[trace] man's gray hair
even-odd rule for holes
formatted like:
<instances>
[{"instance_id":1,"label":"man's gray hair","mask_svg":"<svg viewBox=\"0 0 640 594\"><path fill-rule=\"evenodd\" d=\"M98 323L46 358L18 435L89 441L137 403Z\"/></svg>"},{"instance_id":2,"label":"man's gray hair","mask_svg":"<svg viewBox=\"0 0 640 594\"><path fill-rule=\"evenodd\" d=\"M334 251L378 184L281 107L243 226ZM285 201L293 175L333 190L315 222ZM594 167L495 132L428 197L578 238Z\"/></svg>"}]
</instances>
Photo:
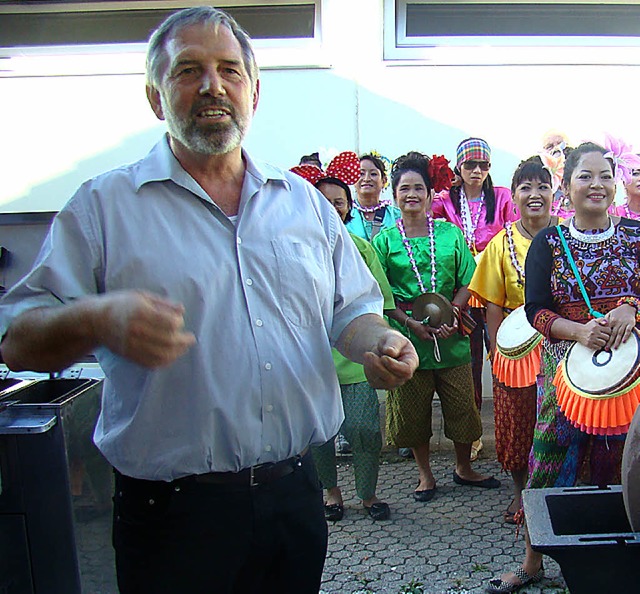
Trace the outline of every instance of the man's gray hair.
<instances>
[{"instance_id":1,"label":"man's gray hair","mask_svg":"<svg viewBox=\"0 0 640 594\"><path fill-rule=\"evenodd\" d=\"M183 29L190 26L207 24L217 26L225 26L231 31L241 46L244 65L254 88L258 79L259 71L249 35L230 15L218 9L208 6L198 6L182 10L171 15L152 33L148 44L146 62L146 72L147 84L158 89L166 66L166 58L165 47L167 42L172 39Z\"/></svg>"}]
</instances>

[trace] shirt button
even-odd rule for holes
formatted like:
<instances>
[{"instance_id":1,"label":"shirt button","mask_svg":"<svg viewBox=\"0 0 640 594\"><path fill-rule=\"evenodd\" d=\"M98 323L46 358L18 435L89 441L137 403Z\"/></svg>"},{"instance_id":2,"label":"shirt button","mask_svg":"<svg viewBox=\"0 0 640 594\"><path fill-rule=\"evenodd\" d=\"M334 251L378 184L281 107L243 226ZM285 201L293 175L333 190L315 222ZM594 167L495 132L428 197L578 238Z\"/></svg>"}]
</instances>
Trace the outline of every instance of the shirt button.
<instances>
[{"instance_id":1,"label":"shirt button","mask_svg":"<svg viewBox=\"0 0 640 594\"><path fill-rule=\"evenodd\" d=\"M272 412L274 407L272 407L274 406L269 404L269 405L266 406L266 411L268 412Z\"/></svg>"},{"instance_id":2,"label":"shirt button","mask_svg":"<svg viewBox=\"0 0 640 594\"><path fill-rule=\"evenodd\" d=\"M270 452L272 450L272 446L270 445L266 445L264 449L265 449L266 452Z\"/></svg>"},{"instance_id":3,"label":"shirt button","mask_svg":"<svg viewBox=\"0 0 640 594\"><path fill-rule=\"evenodd\" d=\"M252 286L253 282L254 281L250 278L246 280L246 284L249 286Z\"/></svg>"},{"instance_id":4,"label":"shirt button","mask_svg":"<svg viewBox=\"0 0 640 594\"><path fill-rule=\"evenodd\" d=\"M242 242L241 238L239 237L237 237L236 241L239 246Z\"/></svg>"},{"instance_id":5,"label":"shirt button","mask_svg":"<svg viewBox=\"0 0 640 594\"><path fill-rule=\"evenodd\" d=\"M261 327L263 326L263 321L261 319L257 319L255 323L256 323L256 326Z\"/></svg>"},{"instance_id":6,"label":"shirt button","mask_svg":"<svg viewBox=\"0 0 640 594\"><path fill-rule=\"evenodd\" d=\"M271 370L272 368L272 364L270 363L266 363L264 367L267 370Z\"/></svg>"}]
</instances>

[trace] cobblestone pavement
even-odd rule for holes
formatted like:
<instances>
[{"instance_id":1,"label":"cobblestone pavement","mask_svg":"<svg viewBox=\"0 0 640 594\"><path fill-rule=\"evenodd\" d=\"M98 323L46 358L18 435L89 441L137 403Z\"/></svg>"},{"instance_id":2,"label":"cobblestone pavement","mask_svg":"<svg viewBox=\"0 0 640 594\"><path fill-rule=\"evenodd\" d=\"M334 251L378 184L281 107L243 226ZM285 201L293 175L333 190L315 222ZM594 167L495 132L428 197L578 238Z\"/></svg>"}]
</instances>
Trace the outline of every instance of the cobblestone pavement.
<instances>
[{"instance_id":1,"label":"cobblestone pavement","mask_svg":"<svg viewBox=\"0 0 640 594\"><path fill-rule=\"evenodd\" d=\"M432 467L438 486L435 498L429 503L416 503L411 496L417 481L415 462L401 458L388 448L383 452L377 495L390 504L392 515L389 521L374 522L368 517L355 493L350 456L339 456L339 479L345 503L345 518L329 526L329 548L322 587L322 594L475 594L483 592L487 580L505 571L515 569L524 555L523 535L516 537L514 526L503 524L502 513L511 500L512 484L509 476L502 474L495 457L492 400L485 399L482 409L484 449L474 467L481 472L497 476L502 482L500 489L490 490L454 485L452 478L454 459L451 442L444 438L439 402L434 402L432 450ZM110 515L106 514L96 518L88 518L77 525L78 550L84 594L113 594L117 592L113 567L113 551L110 544ZM539 584L521 589L521 594L568 594L557 564L545 556L546 578ZM411 582L422 584L421 589L410 589Z\"/></svg>"},{"instance_id":2,"label":"cobblestone pavement","mask_svg":"<svg viewBox=\"0 0 640 594\"><path fill-rule=\"evenodd\" d=\"M522 534L517 537L513 526L502 523L502 513L511 500L511 478L501 475L502 485L499 489L491 490L455 485L452 480L453 452L442 450L432 455L432 466L438 489L434 499L426 504L413 501L412 492L417 481L417 473L414 462L386 452L380 471L377 496L389 503L393 514L389 521L374 522L368 517L355 493L349 459L343 456L339 468L339 479L345 503L345 518L330 525L329 550L325 567L322 592L326 594L405 594L459 594L484 592L485 581L503 572L518 567L524 554L524 542ZM549 558L545 558L546 578L537 585L524 588L520 592L531 594L567 593L558 565ZM498 476L500 469L492 452L484 450L473 467L480 471ZM411 582L422 584L422 590L410 589Z\"/></svg>"}]
</instances>

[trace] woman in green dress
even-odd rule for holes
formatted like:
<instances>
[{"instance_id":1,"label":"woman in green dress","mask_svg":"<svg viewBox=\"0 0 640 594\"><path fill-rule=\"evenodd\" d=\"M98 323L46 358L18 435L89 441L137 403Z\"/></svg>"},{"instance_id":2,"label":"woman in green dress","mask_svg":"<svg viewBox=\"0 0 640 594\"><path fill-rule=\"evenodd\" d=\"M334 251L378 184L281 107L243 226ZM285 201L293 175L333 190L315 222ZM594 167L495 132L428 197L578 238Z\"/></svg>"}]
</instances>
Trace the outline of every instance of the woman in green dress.
<instances>
[{"instance_id":1,"label":"woman in green dress","mask_svg":"<svg viewBox=\"0 0 640 594\"><path fill-rule=\"evenodd\" d=\"M469 339L460 332L460 313L469 298L467 287L475 269L475 261L459 228L449 222L432 219L430 212L434 191L445 189L452 176L444 157L430 158L420 153L411 152L395 160L391 175L393 192L401 211L401 217L394 226L381 231L372 242L394 293L396 309L385 311L392 326L408 335L419 354L420 364L413 378L400 388L387 394L387 439L397 447L411 447L418 467L419 479L413 494L416 501L425 502L434 498L436 482L430 466L431 413L433 396L437 391L442 407L445 435L454 442L456 462L453 479L456 484L496 489L501 484L494 478L481 475L473 470L470 463L471 444L482 434L481 420L474 398ZM413 301L421 295L428 292L441 294L452 303L456 315L452 324L434 328L412 318Z\"/></svg>"}]
</instances>

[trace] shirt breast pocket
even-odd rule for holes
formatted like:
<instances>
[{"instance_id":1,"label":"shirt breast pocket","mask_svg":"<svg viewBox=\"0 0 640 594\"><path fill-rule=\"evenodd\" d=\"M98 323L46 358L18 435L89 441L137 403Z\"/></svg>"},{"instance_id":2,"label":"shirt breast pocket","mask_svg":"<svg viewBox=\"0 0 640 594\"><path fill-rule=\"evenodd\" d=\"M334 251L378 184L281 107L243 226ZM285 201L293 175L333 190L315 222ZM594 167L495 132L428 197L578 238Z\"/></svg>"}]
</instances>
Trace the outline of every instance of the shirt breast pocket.
<instances>
[{"instance_id":1,"label":"shirt breast pocket","mask_svg":"<svg viewBox=\"0 0 640 594\"><path fill-rule=\"evenodd\" d=\"M278 299L285 317L293 324L300 327L306 327L322 323L322 312L327 303L331 303L333 299L332 291L333 283L333 278L328 262L328 257L322 246L315 248L310 244L288 239L275 239L271 242L276 257L279 288Z\"/></svg>"}]
</instances>

